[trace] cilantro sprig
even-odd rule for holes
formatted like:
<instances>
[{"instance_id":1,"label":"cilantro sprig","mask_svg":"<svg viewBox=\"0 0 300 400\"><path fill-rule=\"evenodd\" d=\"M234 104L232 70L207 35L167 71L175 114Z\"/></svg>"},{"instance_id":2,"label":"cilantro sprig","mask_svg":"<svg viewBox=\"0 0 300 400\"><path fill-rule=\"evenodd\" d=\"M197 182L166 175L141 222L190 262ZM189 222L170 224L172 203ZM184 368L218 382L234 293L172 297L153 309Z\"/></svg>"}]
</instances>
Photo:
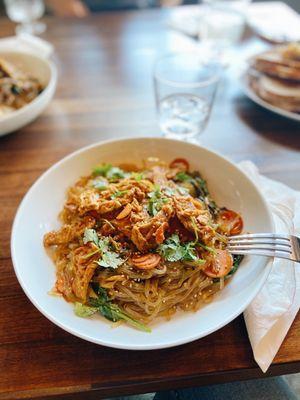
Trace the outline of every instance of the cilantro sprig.
<instances>
[{"instance_id":1,"label":"cilantro sprig","mask_svg":"<svg viewBox=\"0 0 300 400\"><path fill-rule=\"evenodd\" d=\"M164 197L164 195L159 186L155 186L153 191L149 193L148 194L149 199L148 206L148 211L151 216L154 216L160 211L164 204L166 204L169 200L168 198Z\"/></svg>"},{"instance_id":2,"label":"cilantro sprig","mask_svg":"<svg viewBox=\"0 0 300 400\"><path fill-rule=\"evenodd\" d=\"M74 310L75 314L80 317L88 317L98 312L107 319L113 322L116 322L120 320L123 320L137 329L146 332L151 332L151 329L137 320L132 318L127 314L116 304L112 302L108 295L106 290L99 286L97 290L96 290L98 298L90 298L87 305L76 302Z\"/></svg>"},{"instance_id":3,"label":"cilantro sprig","mask_svg":"<svg viewBox=\"0 0 300 400\"><path fill-rule=\"evenodd\" d=\"M103 165L98 166L93 169L93 176L102 176L108 179L109 181L113 182L127 177L128 175L127 173L120 168L119 167L115 167L110 164L101 164Z\"/></svg>"},{"instance_id":4,"label":"cilantro sprig","mask_svg":"<svg viewBox=\"0 0 300 400\"><path fill-rule=\"evenodd\" d=\"M115 199L116 198L121 197L129 191L127 190L120 191L118 190L111 195L111 199Z\"/></svg>"},{"instance_id":5,"label":"cilantro sprig","mask_svg":"<svg viewBox=\"0 0 300 400\"><path fill-rule=\"evenodd\" d=\"M168 238L165 242L158 247L158 250L161 256L168 261L172 262L181 261L186 261L195 262L201 264L205 263L205 260L200 259L197 254L194 242L181 243L178 234L174 234Z\"/></svg>"},{"instance_id":6,"label":"cilantro sprig","mask_svg":"<svg viewBox=\"0 0 300 400\"><path fill-rule=\"evenodd\" d=\"M93 229L86 228L84 233L83 240L84 245L89 242L94 243L97 247L97 249L85 256L87 258L99 252L101 256L98 261L96 261L98 265L104 268L109 268L116 269L123 264L125 260L119 256L119 254L111 250L109 237L99 238L96 231Z\"/></svg>"},{"instance_id":7,"label":"cilantro sprig","mask_svg":"<svg viewBox=\"0 0 300 400\"><path fill-rule=\"evenodd\" d=\"M106 190L107 188L107 182L106 182L102 180L95 179L94 181L93 179L92 185L94 188L100 191Z\"/></svg>"}]
</instances>

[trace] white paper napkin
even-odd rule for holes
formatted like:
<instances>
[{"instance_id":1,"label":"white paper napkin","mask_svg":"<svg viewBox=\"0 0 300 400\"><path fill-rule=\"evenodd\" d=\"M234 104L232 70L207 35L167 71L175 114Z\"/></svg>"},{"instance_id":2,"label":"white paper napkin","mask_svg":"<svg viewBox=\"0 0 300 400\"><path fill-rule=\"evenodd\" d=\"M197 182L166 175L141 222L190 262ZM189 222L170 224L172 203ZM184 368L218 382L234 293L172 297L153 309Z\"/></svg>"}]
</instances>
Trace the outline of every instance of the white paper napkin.
<instances>
[{"instance_id":1,"label":"white paper napkin","mask_svg":"<svg viewBox=\"0 0 300 400\"><path fill-rule=\"evenodd\" d=\"M265 284L262 289L244 313L244 317L255 360L263 371L266 372L279 349L300 307L300 265L289 261L277 258L275 259L270 273ZM296 191L281 183L269 179L259 174L258 170L254 164L248 161L244 161L238 165L258 187L266 199L272 211L277 232L293 234L300 236L300 192Z\"/></svg>"},{"instance_id":2,"label":"white paper napkin","mask_svg":"<svg viewBox=\"0 0 300 400\"><path fill-rule=\"evenodd\" d=\"M7 51L19 51L28 52L44 58L49 58L53 52L54 48L52 44L42 39L35 36L28 34L24 33L19 35L11 37L1 38L0 41L0 49Z\"/></svg>"}]
</instances>

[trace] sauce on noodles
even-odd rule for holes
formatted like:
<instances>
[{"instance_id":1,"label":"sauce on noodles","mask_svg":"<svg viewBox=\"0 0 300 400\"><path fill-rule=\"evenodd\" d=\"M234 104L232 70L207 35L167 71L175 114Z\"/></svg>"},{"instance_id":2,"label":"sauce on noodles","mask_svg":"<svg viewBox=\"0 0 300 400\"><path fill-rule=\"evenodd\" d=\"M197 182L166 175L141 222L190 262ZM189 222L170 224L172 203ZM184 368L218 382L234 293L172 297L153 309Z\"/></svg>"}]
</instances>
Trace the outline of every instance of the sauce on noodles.
<instances>
[{"instance_id":1,"label":"sauce on noodles","mask_svg":"<svg viewBox=\"0 0 300 400\"><path fill-rule=\"evenodd\" d=\"M111 321L123 320L137 328L148 331L147 324L159 317L170 318L179 309L186 311L196 311L202 305L212 299L213 295L224 287L224 283L236 270L241 260L238 256L231 256L226 249L227 235L238 234L242 231L243 223L241 216L234 211L218 207L210 196L206 183L198 172L191 172L187 161L181 158L174 160L168 165L152 157L146 161L144 167L139 169L134 166L124 165L120 167L104 164L95 167L91 174L80 179L68 191L66 201L60 215L62 225L59 230L47 233L44 238L44 246L50 250L57 269L55 292L61 294L67 301L75 303L75 311L78 316L86 317L98 312Z\"/></svg>"}]
</instances>

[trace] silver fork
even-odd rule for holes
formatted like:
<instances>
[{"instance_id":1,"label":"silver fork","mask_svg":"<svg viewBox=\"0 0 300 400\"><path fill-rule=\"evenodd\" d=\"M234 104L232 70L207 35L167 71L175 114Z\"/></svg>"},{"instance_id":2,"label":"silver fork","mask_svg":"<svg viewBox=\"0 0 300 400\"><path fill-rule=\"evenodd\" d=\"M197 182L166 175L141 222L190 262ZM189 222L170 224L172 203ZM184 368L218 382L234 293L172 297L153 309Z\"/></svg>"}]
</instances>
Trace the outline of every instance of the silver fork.
<instances>
[{"instance_id":1,"label":"silver fork","mask_svg":"<svg viewBox=\"0 0 300 400\"><path fill-rule=\"evenodd\" d=\"M300 238L290 235L267 233L258 233L256 234L244 234L229 237L227 248L231 254L252 255L259 255L264 256L277 257L286 259L297 262L300 262Z\"/></svg>"}]
</instances>

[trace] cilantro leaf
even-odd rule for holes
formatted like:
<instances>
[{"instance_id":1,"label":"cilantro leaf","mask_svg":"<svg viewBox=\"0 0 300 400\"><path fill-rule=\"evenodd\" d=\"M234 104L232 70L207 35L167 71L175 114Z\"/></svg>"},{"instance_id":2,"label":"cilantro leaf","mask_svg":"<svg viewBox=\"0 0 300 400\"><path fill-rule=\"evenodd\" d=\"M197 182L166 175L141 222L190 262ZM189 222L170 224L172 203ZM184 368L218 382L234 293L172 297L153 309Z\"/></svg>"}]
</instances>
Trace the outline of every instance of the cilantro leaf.
<instances>
[{"instance_id":1,"label":"cilantro leaf","mask_svg":"<svg viewBox=\"0 0 300 400\"><path fill-rule=\"evenodd\" d=\"M107 252L109 249L110 239L108 237L104 237L106 238L99 239L98 244L99 249L101 250L102 254L105 252Z\"/></svg>"},{"instance_id":2,"label":"cilantro leaf","mask_svg":"<svg viewBox=\"0 0 300 400\"><path fill-rule=\"evenodd\" d=\"M180 244L179 236L176 234L174 234L168 238L164 243L160 245L158 249L161 256L162 256L168 261L173 262L181 260L183 256L183 250Z\"/></svg>"},{"instance_id":3,"label":"cilantro leaf","mask_svg":"<svg viewBox=\"0 0 300 400\"><path fill-rule=\"evenodd\" d=\"M92 315L98 311L99 310L95 307L88 306L78 302L75 302L74 312L75 314L76 315L83 318L88 317Z\"/></svg>"},{"instance_id":4,"label":"cilantro leaf","mask_svg":"<svg viewBox=\"0 0 300 400\"><path fill-rule=\"evenodd\" d=\"M159 186L155 186L153 191L149 193L148 194L149 199L148 206L148 211L151 216L155 216L161 209L163 205L167 203L169 199L165 197L163 197L163 193L161 191Z\"/></svg>"},{"instance_id":5,"label":"cilantro leaf","mask_svg":"<svg viewBox=\"0 0 300 400\"><path fill-rule=\"evenodd\" d=\"M144 174L142 173L136 172L132 172L131 175L131 177L137 181L142 181L140 180L144 179Z\"/></svg>"},{"instance_id":6,"label":"cilantro leaf","mask_svg":"<svg viewBox=\"0 0 300 400\"><path fill-rule=\"evenodd\" d=\"M102 164L102 165L95 167L92 172L94 176L106 176L108 172L112 167L112 165L110 164Z\"/></svg>"},{"instance_id":7,"label":"cilantro leaf","mask_svg":"<svg viewBox=\"0 0 300 400\"><path fill-rule=\"evenodd\" d=\"M86 228L84 233L83 240L84 244L91 242L95 244L99 249L86 255L85 258L90 257L98 252L101 252L101 256L98 261L96 261L99 266L106 268L110 268L117 269L120 265L124 263L124 259L121 258L118 253L110 250L110 241L109 237L99 238L98 237L97 233L94 229L90 229Z\"/></svg>"},{"instance_id":8,"label":"cilantro leaf","mask_svg":"<svg viewBox=\"0 0 300 400\"><path fill-rule=\"evenodd\" d=\"M176 180L183 182L187 182L192 180L193 178L189 175L184 172L178 172L175 177Z\"/></svg>"},{"instance_id":9,"label":"cilantro leaf","mask_svg":"<svg viewBox=\"0 0 300 400\"><path fill-rule=\"evenodd\" d=\"M182 261L189 261L203 263L201 262L205 262L199 258L196 251L194 242L180 243L179 235L174 234L168 238L164 243L159 246L158 250L161 256L167 260L171 262Z\"/></svg>"},{"instance_id":10,"label":"cilantro leaf","mask_svg":"<svg viewBox=\"0 0 300 400\"><path fill-rule=\"evenodd\" d=\"M123 170L118 167L111 167L106 174L106 176L109 180L113 180L122 179L126 177L126 173Z\"/></svg>"},{"instance_id":11,"label":"cilantro leaf","mask_svg":"<svg viewBox=\"0 0 300 400\"><path fill-rule=\"evenodd\" d=\"M111 195L111 199L115 199L116 198L121 197L129 191L125 190L123 191L117 191Z\"/></svg>"},{"instance_id":12,"label":"cilantro leaf","mask_svg":"<svg viewBox=\"0 0 300 400\"><path fill-rule=\"evenodd\" d=\"M128 174L126 174L123 170L118 167L114 167L110 164L102 164L102 165L95 167L92 172L94 176L103 176L109 180L110 181L116 181L116 180L125 178Z\"/></svg>"},{"instance_id":13,"label":"cilantro leaf","mask_svg":"<svg viewBox=\"0 0 300 400\"><path fill-rule=\"evenodd\" d=\"M176 188L172 188L168 187L164 188L164 192L166 195L171 197L177 195L178 193L183 196L185 196L189 194L189 190L181 186L177 185L177 187Z\"/></svg>"},{"instance_id":14,"label":"cilantro leaf","mask_svg":"<svg viewBox=\"0 0 300 400\"><path fill-rule=\"evenodd\" d=\"M115 269L117 268L124 263L124 259L121 258L116 252L110 251L106 251L106 252L102 254L102 256L97 262L98 265L105 268L110 268Z\"/></svg>"},{"instance_id":15,"label":"cilantro leaf","mask_svg":"<svg viewBox=\"0 0 300 400\"><path fill-rule=\"evenodd\" d=\"M92 186L96 189L100 191L106 190L107 188L107 183L104 181L98 180L94 180L92 184Z\"/></svg>"},{"instance_id":16,"label":"cilantro leaf","mask_svg":"<svg viewBox=\"0 0 300 400\"><path fill-rule=\"evenodd\" d=\"M88 242L92 242L97 246L99 246L99 241L98 237L97 232L93 229L86 228L84 232L83 241L84 244L87 244Z\"/></svg>"}]
</instances>

